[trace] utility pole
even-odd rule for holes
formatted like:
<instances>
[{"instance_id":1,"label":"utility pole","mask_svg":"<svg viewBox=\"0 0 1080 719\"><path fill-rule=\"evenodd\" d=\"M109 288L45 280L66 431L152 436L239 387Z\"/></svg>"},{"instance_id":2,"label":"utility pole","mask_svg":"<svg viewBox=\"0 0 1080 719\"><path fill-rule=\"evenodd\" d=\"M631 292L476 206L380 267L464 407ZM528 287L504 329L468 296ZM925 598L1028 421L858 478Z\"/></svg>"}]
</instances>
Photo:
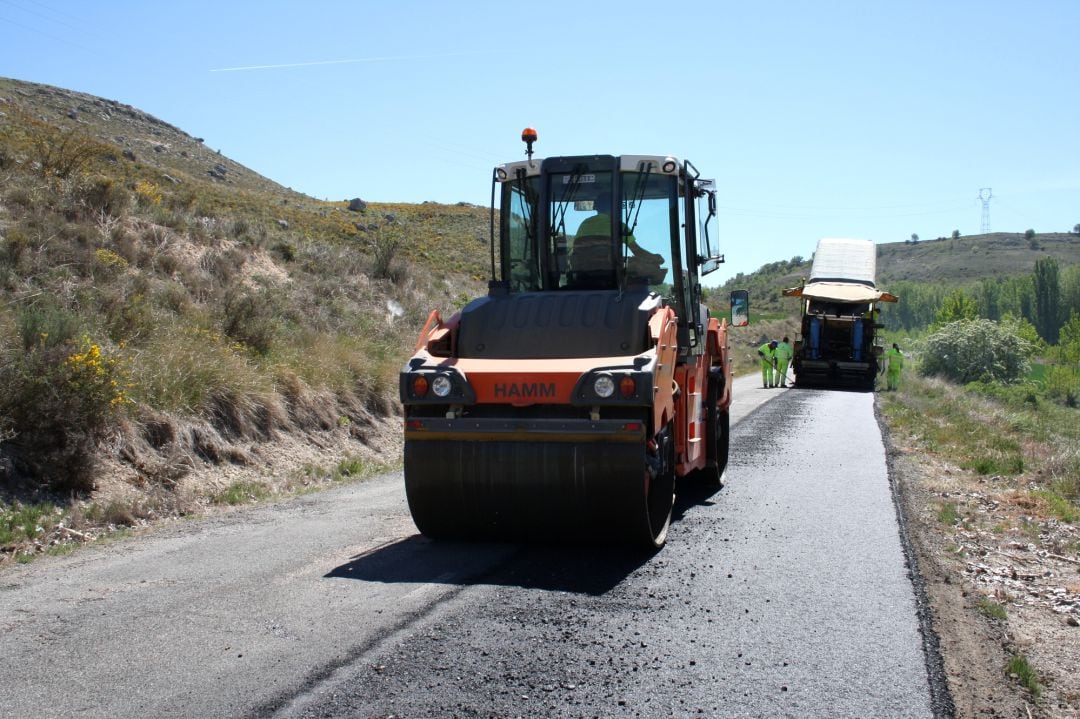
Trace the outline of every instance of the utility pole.
<instances>
[{"instance_id":1,"label":"utility pole","mask_svg":"<svg viewBox=\"0 0 1080 719\"><path fill-rule=\"evenodd\" d=\"M982 234L990 234L990 201L993 197L992 192L992 188L987 187L979 189L978 198L982 204L981 229Z\"/></svg>"}]
</instances>

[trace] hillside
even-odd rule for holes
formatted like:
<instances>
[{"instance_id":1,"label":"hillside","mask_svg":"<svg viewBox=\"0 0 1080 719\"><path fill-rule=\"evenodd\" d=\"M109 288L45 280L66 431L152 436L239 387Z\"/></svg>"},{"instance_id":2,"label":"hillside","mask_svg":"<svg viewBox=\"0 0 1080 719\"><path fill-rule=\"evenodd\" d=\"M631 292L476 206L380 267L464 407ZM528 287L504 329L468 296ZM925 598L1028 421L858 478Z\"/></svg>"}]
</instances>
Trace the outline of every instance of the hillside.
<instances>
[{"instance_id":1,"label":"hillside","mask_svg":"<svg viewBox=\"0 0 1080 719\"><path fill-rule=\"evenodd\" d=\"M1004 278L1030 274L1037 260L1047 257L1055 258L1063 267L1080 263L1080 236L1064 233L1036 233L1030 240L1022 233L994 233L955 238L942 238L914 243L904 242L877 244L877 285L885 290L897 282L933 283L957 286L987 278ZM768 314L786 311L796 303L781 298L780 290L797 284L809 275L816 240L807 242L808 255L770 263L749 274L740 273L713 291L719 306L731 289L749 288L756 311Z\"/></svg>"},{"instance_id":2,"label":"hillside","mask_svg":"<svg viewBox=\"0 0 1080 719\"><path fill-rule=\"evenodd\" d=\"M77 493L106 489L118 498L140 496L138 515L168 513L207 494L195 479L214 466L252 471L362 455L375 462L385 441L392 454L398 435L382 429L395 414L397 371L430 309L452 310L480 291L487 276L489 210L466 205L365 203L360 197L327 203L293 191L240 165L182 130L128 105L68 90L0 78L0 489L6 497L32 498L35 492ZM272 452L293 439L304 451Z\"/></svg>"},{"instance_id":3,"label":"hillside","mask_svg":"<svg viewBox=\"0 0 1080 719\"><path fill-rule=\"evenodd\" d=\"M43 125L36 140L26 137L22 160L37 164L50 151L38 145L47 141L54 145L68 137L97 147L71 147L72 152L89 149L98 152L94 171L132 186L141 178L154 183L164 191L168 205L186 204L202 217L218 216L272 223L266 233L273 238L311 237L330 241L355 240L371 252L380 233L401 239L400 252L439 271L447 268L441 259L431 259L436 246L451 259L451 268L468 276L487 278L486 252L477 252L477 243L487 241L489 217L486 209L465 205L362 203L363 211L348 211L350 197L338 202L324 202L282 186L204 145L203 140L129 105L79 92L0 77L0 120L6 121L8 148L12 148L14 127L20 114ZM19 165L18 152L8 162Z\"/></svg>"},{"instance_id":4,"label":"hillside","mask_svg":"<svg viewBox=\"0 0 1080 719\"><path fill-rule=\"evenodd\" d=\"M1062 266L1080 263L1080 236L1063 233L1037 233L1029 240L1022 232L964 236L957 238L942 238L914 243L894 243L878 245L878 284L887 288L891 282L900 281L961 283L987 278L1012 276L1031 272L1037 259L1053 256Z\"/></svg>"}]
</instances>

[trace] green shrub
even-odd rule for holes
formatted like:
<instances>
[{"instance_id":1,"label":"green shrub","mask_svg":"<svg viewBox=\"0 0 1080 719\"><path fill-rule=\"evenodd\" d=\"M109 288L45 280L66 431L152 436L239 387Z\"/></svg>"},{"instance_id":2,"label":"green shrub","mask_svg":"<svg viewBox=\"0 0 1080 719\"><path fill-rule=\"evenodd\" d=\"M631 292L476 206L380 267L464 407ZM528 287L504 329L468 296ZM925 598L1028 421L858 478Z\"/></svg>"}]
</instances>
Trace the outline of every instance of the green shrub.
<instances>
[{"instance_id":1,"label":"green shrub","mask_svg":"<svg viewBox=\"0 0 1080 719\"><path fill-rule=\"evenodd\" d=\"M22 308L17 314L17 324L23 348L28 351L37 348L51 348L71 343L82 331L82 320L77 314L50 298L42 298L39 303Z\"/></svg>"},{"instance_id":2,"label":"green shrub","mask_svg":"<svg viewBox=\"0 0 1080 719\"><path fill-rule=\"evenodd\" d=\"M35 188L19 187L13 187L5 191L4 200L7 205L20 208L27 210L34 208L37 204L39 200L35 192Z\"/></svg>"},{"instance_id":3,"label":"green shrub","mask_svg":"<svg viewBox=\"0 0 1080 719\"><path fill-rule=\"evenodd\" d=\"M118 217L124 214L131 202L131 195L122 184L111 178L104 176L98 176L81 185L79 189L83 203L91 212L96 213L100 212L113 217Z\"/></svg>"},{"instance_id":4,"label":"green shrub","mask_svg":"<svg viewBox=\"0 0 1080 719\"><path fill-rule=\"evenodd\" d=\"M27 142L38 171L45 177L67 178L75 176L89 168L97 159L113 153L114 147L91 137L83 127L64 128L33 116L29 110L10 105L4 110L11 118L12 126L18 125L21 129L22 138Z\"/></svg>"},{"instance_id":5,"label":"green shrub","mask_svg":"<svg viewBox=\"0 0 1080 719\"><path fill-rule=\"evenodd\" d=\"M276 256L284 262L291 262L295 260L297 252L296 248L292 243L287 240L282 240L274 244L273 251Z\"/></svg>"},{"instance_id":6,"label":"green shrub","mask_svg":"<svg viewBox=\"0 0 1080 719\"><path fill-rule=\"evenodd\" d=\"M1036 328L1032 323L1022 316L1018 317L1010 313L1006 313L1001 317L1000 324L1025 341L1038 353L1047 347L1045 341L1040 337Z\"/></svg>"},{"instance_id":7,"label":"green shrub","mask_svg":"<svg viewBox=\"0 0 1080 719\"><path fill-rule=\"evenodd\" d=\"M1028 372L1028 358L1032 350L1031 345L1006 326L989 320L977 319L951 322L927 337L921 359L920 372L925 375L936 375L961 383L980 381L1015 382Z\"/></svg>"},{"instance_id":8,"label":"green shrub","mask_svg":"<svg viewBox=\"0 0 1080 719\"><path fill-rule=\"evenodd\" d=\"M371 272L373 277L379 279L395 279L400 271L395 265L394 261L400 246L399 240L391 236L385 235L380 233L375 246Z\"/></svg>"},{"instance_id":9,"label":"green shrub","mask_svg":"<svg viewBox=\"0 0 1080 719\"><path fill-rule=\"evenodd\" d=\"M232 223L230 230L232 236L238 239L245 237L249 234L251 227L249 222L246 218L238 217Z\"/></svg>"},{"instance_id":10,"label":"green shrub","mask_svg":"<svg viewBox=\"0 0 1080 719\"><path fill-rule=\"evenodd\" d=\"M270 351L278 328L279 305L270 291L254 292L235 286L227 291L224 303L223 329L228 336L246 345L259 354L265 355Z\"/></svg>"},{"instance_id":11,"label":"green shrub","mask_svg":"<svg viewBox=\"0 0 1080 719\"><path fill-rule=\"evenodd\" d=\"M103 353L100 347L85 336L76 343L52 345L43 342L0 366L0 417L9 418L13 437L7 442L14 451L17 462L30 476L56 490L83 492L93 487L94 450L119 408L127 401L124 392L126 377L121 361Z\"/></svg>"},{"instance_id":12,"label":"green shrub","mask_svg":"<svg viewBox=\"0 0 1080 719\"><path fill-rule=\"evenodd\" d=\"M142 293L135 292L130 294L125 292L112 295L111 300L106 306L106 325L111 339L118 343L133 342L149 339L156 327L156 322L151 304Z\"/></svg>"},{"instance_id":13,"label":"green shrub","mask_svg":"<svg viewBox=\"0 0 1080 719\"><path fill-rule=\"evenodd\" d=\"M964 468L972 469L977 473L984 476L995 475L1016 475L1022 473L1024 469L1023 458L1019 453L1005 455L1001 457L984 456L962 464Z\"/></svg>"},{"instance_id":14,"label":"green shrub","mask_svg":"<svg viewBox=\"0 0 1080 719\"><path fill-rule=\"evenodd\" d=\"M362 479L372 475L382 467L369 464L359 457L350 457L340 461L332 474L332 478L336 481L340 481Z\"/></svg>"},{"instance_id":15,"label":"green shrub","mask_svg":"<svg viewBox=\"0 0 1080 719\"><path fill-rule=\"evenodd\" d=\"M0 261L13 268L19 268L23 261L31 244L26 234L17 228L13 228L7 231L3 244L0 248Z\"/></svg>"}]
</instances>

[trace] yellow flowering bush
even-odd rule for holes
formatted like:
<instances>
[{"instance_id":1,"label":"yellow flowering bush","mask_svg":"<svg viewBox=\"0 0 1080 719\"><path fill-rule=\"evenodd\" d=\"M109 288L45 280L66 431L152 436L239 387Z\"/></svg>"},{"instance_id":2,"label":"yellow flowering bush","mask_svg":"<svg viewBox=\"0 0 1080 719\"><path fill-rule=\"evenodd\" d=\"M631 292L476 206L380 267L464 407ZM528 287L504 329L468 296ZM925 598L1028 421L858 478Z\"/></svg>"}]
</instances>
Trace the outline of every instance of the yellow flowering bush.
<instances>
[{"instance_id":1,"label":"yellow flowering bush","mask_svg":"<svg viewBox=\"0 0 1080 719\"><path fill-rule=\"evenodd\" d=\"M98 409L106 406L114 408L126 402L120 380L123 374L118 359L103 356L99 345L91 343L88 337L83 336L79 351L69 356L64 363L65 382L69 390L82 396L88 405L93 405Z\"/></svg>"},{"instance_id":2,"label":"yellow flowering bush","mask_svg":"<svg viewBox=\"0 0 1080 719\"><path fill-rule=\"evenodd\" d=\"M154 183L144 180L139 180L135 186L135 192L138 204L143 207L159 206L162 202L163 196L160 188Z\"/></svg>"},{"instance_id":3,"label":"yellow flowering bush","mask_svg":"<svg viewBox=\"0 0 1080 719\"><path fill-rule=\"evenodd\" d=\"M54 489L69 491L86 491L92 488L95 446L116 419L118 410L129 401L125 394L128 373L123 360L105 354L100 345L85 336L74 342L51 346L43 336L39 343L0 369L0 416L9 418L9 442L14 448L22 466L35 478Z\"/></svg>"},{"instance_id":4,"label":"yellow flowering bush","mask_svg":"<svg viewBox=\"0 0 1080 719\"><path fill-rule=\"evenodd\" d=\"M115 276L125 271L129 265L128 261L123 257L111 250L102 248L95 250L94 255L95 264L105 271L105 274L109 276Z\"/></svg>"}]
</instances>

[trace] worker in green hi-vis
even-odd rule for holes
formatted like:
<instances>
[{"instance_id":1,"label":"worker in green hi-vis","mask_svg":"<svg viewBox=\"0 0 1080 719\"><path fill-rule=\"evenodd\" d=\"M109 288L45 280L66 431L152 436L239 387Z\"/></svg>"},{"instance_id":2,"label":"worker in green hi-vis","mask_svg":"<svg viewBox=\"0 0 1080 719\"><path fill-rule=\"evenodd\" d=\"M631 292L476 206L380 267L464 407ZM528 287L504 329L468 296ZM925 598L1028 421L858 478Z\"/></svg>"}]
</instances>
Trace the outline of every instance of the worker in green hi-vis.
<instances>
[{"instance_id":1,"label":"worker in green hi-vis","mask_svg":"<svg viewBox=\"0 0 1080 719\"><path fill-rule=\"evenodd\" d=\"M894 391L898 389L899 385L901 372L903 365L903 354L898 347L897 343L893 343L891 348L886 352L887 372L887 390Z\"/></svg>"},{"instance_id":2,"label":"worker in green hi-vis","mask_svg":"<svg viewBox=\"0 0 1080 719\"><path fill-rule=\"evenodd\" d=\"M787 387L787 370L793 356L793 349L787 336L784 336L782 340L776 347L774 353L776 361L776 369L778 382L780 387Z\"/></svg>"},{"instance_id":3,"label":"worker in green hi-vis","mask_svg":"<svg viewBox=\"0 0 1080 719\"><path fill-rule=\"evenodd\" d=\"M760 346L757 352L761 358L762 376L763 384L764 388L775 387L774 370L776 363L775 351L778 343L774 339Z\"/></svg>"}]
</instances>

